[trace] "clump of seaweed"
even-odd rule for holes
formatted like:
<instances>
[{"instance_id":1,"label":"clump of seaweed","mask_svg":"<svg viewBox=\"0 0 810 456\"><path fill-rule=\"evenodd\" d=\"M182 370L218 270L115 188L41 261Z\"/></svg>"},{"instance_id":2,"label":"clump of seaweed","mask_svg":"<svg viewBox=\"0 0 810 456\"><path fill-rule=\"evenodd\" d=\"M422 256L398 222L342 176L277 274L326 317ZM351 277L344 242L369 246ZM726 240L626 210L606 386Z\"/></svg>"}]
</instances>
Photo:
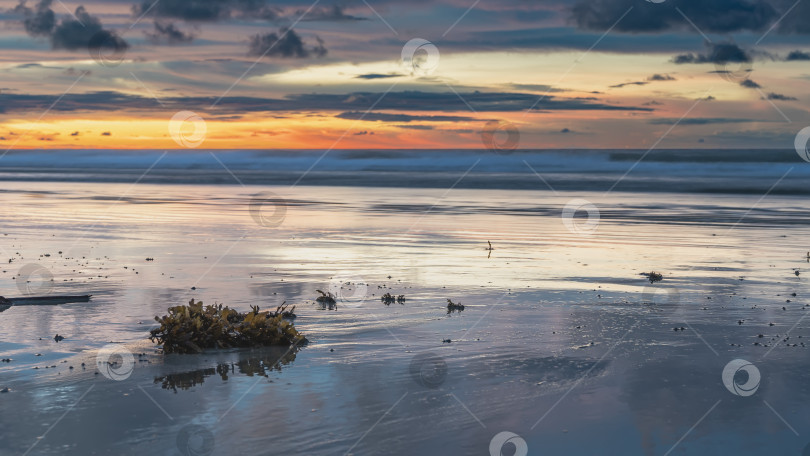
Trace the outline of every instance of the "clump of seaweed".
<instances>
[{"instance_id":1,"label":"clump of seaweed","mask_svg":"<svg viewBox=\"0 0 810 456\"><path fill-rule=\"evenodd\" d=\"M400 295L396 296L389 294L391 293L385 293L381 298L381 300L385 305L389 305L395 303L403 304L403 306L406 300L404 295Z\"/></svg>"},{"instance_id":2,"label":"clump of seaweed","mask_svg":"<svg viewBox=\"0 0 810 456\"><path fill-rule=\"evenodd\" d=\"M276 311L270 314L273 318L280 315L286 319L294 319L298 317L294 312L296 306L294 306L288 310L287 309L286 300L281 305L277 307ZM258 309L258 305L256 308Z\"/></svg>"},{"instance_id":3,"label":"clump of seaweed","mask_svg":"<svg viewBox=\"0 0 810 456\"><path fill-rule=\"evenodd\" d=\"M649 273L642 273L642 275L646 276L651 284L657 282L662 281L663 279L663 275L654 271L653 271Z\"/></svg>"},{"instance_id":4,"label":"clump of seaweed","mask_svg":"<svg viewBox=\"0 0 810 456\"><path fill-rule=\"evenodd\" d=\"M453 303L451 299L447 299L447 314L451 314L453 312L459 312L464 311L465 307L461 302L457 303Z\"/></svg>"},{"instance_id":5,"label":"clump of seaweed","mask_svg":"<svg viewBox=\"0 0 810 456\"><path fill-rule=\"evenodd\" d=\"M275 312L260 311L258 306L251 306L251 312L241 313L220 304L204 306L202 301L195 302L192 298L188 305L172 307L168 309L168 315L154 318L161 326L150 331L150 339L154 342L162 344L164 353L198 353L205 349L216 348L250 347L276 345L296 345L306 342L306 338L300 334L284 316L285 312L291 314L286 305L279 306Z\"/></svg>"}]
</instances>

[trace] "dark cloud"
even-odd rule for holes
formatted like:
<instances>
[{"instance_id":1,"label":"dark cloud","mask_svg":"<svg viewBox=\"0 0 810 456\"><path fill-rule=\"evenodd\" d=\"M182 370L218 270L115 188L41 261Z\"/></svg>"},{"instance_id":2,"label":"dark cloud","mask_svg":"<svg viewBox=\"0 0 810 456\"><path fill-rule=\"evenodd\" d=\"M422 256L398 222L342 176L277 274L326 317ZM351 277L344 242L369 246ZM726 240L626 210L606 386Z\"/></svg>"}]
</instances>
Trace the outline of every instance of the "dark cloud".
<instances>
[{"instance_id":1,"label":"dark cloud","mask_svg":"<svg viewBox=\"0 0 810 456\"><path fill-rule=\"evenodd\" d=\"M24 15L23 23L26 31L29 35L36 37L41 36L45 37L50 36L56 24L55 14L51 8L52 0L43 0L38 3L34 9L27 7L25 0L20 0L20 3L9 12Z\"/></svg>"},{"instance_id":2,"label":"dark cloud","mask_svg":"<svg viewBox=\"0 0 810 456\"><path fill-rule=\"evenodd\" d=\"M806 34L810 33L810 25L807 20L810 19L810 3L805 1L797 2L794 0L781 0L781 10L786 12L791 8L790 13L786 14L779 24L778 31L784 34Z\"/></svg>"},{"instance_id":3,"label":"dark cloud","mask_svg":"<svg viewBox=\"0 0 810 456\"><path fill-rule=\"evenodd\" d=\"M471 121L477 121L481 120L472 117L460 116L425 116L401 114L373 113L368 113L357 111L343 112L334 117L343 119L373 121L396 122L426 121L433 122L448 122Z\"/></svg>"},{"instance_id":4,"label":"dark cloud","mask_svg":"<svg viewBox=\"0 0 810 456\"><path fill-rule=\"evenodd\" d=\"M610 88L621 88L626 86L633 85L641 86L649 84L650 82L654 82L675 81L676 79L670 75L664 74L653 74L646 79L646 81L639 81L623 83L610 86Z\"/></svg>"},{"instance_id":5,"label":"dark cloud","mask_svg":"<svg viewBox=\"0 0 810 456\"><path fill-rule=\"evenodd\" d=\"M620 32L637 33L682 30L698 33L684 17L688 17L700 31L722 33L764 30L778 19L780 15L769 0L681 0L656 3L633 0L581 0L570 9L574 23L579 27L588 30L606 31L611 28Z\"/></svg>"},{"instance_id":6,"label":"dark cloud","mask_svg":"<svg viewBox=\"0 0 810 456\"><path fill-rule=\"evenodd\" d=\"M423 131L431 130L435 130L435 126L429 125L396 125L396 127L403 129L420 130L425 130Z\"/></svg>"},{"instance_id":7,"label":"dark cloud","mask_svg":"<svg viewBox=\"0 0 810 456\"><path fill-rule=\"evenodd\" d=\"M154 30L151 32L145 32L148 39L152 42L157 44L161 43L172 44L180 44L192 42L194 38L193 34L184 32L178 28L174 23L169 22L155 21L154 24Z\"/></svg>"},{"instance_id":8,"label":"dark cloud","mask_svg":"<svg viewBox=\"0 0 810 456\"><path fill-rule=\"evenodd\" d=\"M609 33L603 37L604 33L578 30L574 27L536 27L521 29L512 29L505 25L497 26L496 18L492 18L492 29L484 30L466 31L462 28L455 31L442 41L442 49L452 48L458 50L469 50L473 51L511 49L540 49L552 51L571 49L588 50L598 42L597 49L602 52L635 53L647 52L656 53L669 51L678 52L695 44L696 38L690 34L668 34L664 36L647 36L641 37L629 34Z\"/></svg>"},{"instance_id":9,"label":"dark cloud","mask_svg":"<svg viewBox=\"0 0 810 456\"><path fill-rule=\"evenodd\" d=\"M795 101L798 99L797 98L776 93L770 93L766 96L768 100L789 101Z\"/></svg>"},{"instance_id":10,"label":"dark cloud","mask_svg":"<svg viewBox=\"0 0 810 456\"><path fill-rule=\"evenodd\" d=\"M709 49L708 54L696 54L690 53L678 55L673 58L672 62L678 64L695 64L712 63L716 64L737 63L748 63L754 61L750 53L733 43L706 43Z\"/></svg>"},{"instance_id":11,"label":"dark cloud","mask_svg":"<svg viewBox=\"0 0 810 456\"><path fill-rule=\"evenodd\" d=\"M608 87L613 88L620 88L631 85L636 85L641 86L646 85L650 82L642 81L637 81L635 82L631 82L618 84L610 86Z\"/></svg>"},{"instance_id":12,"label":"dark cloud","mask_svg":"<svg viewBox=\"0 0 810 456\"><path fill-rule=\"evenodd\" d=\"M74 14L76 18L65 18L56 26L50 38L53 49L82 50L86 50L90 44L91 40L108 43L115 43L117 49L125 49L129 47L127 43L113 32L103 29L101 22L98 18L89 14L83 6L76 7Z\"/></svg>"},{"instance_id":13,"label":"dark cloud","mask_svg":"<svg viewBox=\"0 0 810 456\"><path fill-rule=\"evenodd\" d=\"M137 16L147 15L151 17L175 19L190 21L218 21L236 17L240 18L273 20L279 17L281 11L264 0L161 0L156 3L152 0L148 0L133 6L133 14Z\"/></svg>"},{"instance_id":14,"label":"dark cloud","mask_svg":"<svg viewBox=\"0 0 810 456\"><path fill-rule=\"evenodd\" d=\"M53 49L80 50L87 50L95 43L107 47L113 47L117 51L124 51L130 46L113 32L104 29L100 20L96 17L89 14L83 6L76 7L73 17L64 18L57 25L55 15L51 8L52 0L43 0L36 7L36 11L28 8L23 0L11 11L25 16L23 23L28 34L34 37L49 37Z\"/></svg>"},{"instance_id":15,"label":"dark cloud","mask_svg":"<svg viewBox=\"0 0 810 456\"><path fill-rule=\"evenodd\" d=\"M742 81L741 80L740 85L743 87L747 88L756 89L761 88L761 85L752 80L748 79L746 79Z\"/></svg>"},{"instance_id":16,"label":"dark cloud","mask_svg":"<svg viewBox=\"0 0 810 456\"><path fill-rule=\"evenodd\" d=\"M648 81L674 81L677 79L667 74L655 74L647 78Z\"/></svg>"},{"instance_id":17,"label":"dark cloud","mask_svg":"<svg viewBox=\"0 0 810 456\"><path fill-rule=\"evenodd\" d=\"M790 52L785 59L785 61L805 61L810 60L810 54L802 51L796 50Z\"/></svg>"},{"instance_id":18,"label":"dark cloud","mask_svg":"<svg viewBox=\"0 0 810 456\"><path fill-rule=\"evenodd\" d=\"M366 74L359 75L354 78L359 79L364 79L369 80L380 79L395 78L405 76L401 74L386 74L370 73Z\"/></svg>"},{"instance_id":19,"label":"dark cloud","mask_svg":"<svg viewBox=\"0 0 810 456\"><path fill-rule=\"evenodd\" d=\"M343 8L337 5L329 7L315 8L306 13L306 10L299 10L294 13L293 16L302 17L304 21L330 21L334 22L349 21L356 21L367 20L367 18L354 16L346 14Z\"/></svg>"},{"instance_id":20,"label":"dark cloud","mask_svg":"<svg viewBox=\"0 0 810 456\"><path fill-rule=\"evenodd\" d=\"M337 5L317 7L307 10L299 8L287 1L285 5L278 1L272 0L161 0L156 3L151 0L147 0L135 5L132 9L135 16L145 15L150 17L181 20L195 22L213 22L231 19L263 20L274 21L293 18L305 21L326 21L335 22L367 20L367 18L354 16L347 14L342 6Z\"/></svg>"},{"instance_id":21,"label":"dark cloud","mask_svg":"<svg viewBox=\"0 0 810 456\"><path fill-rule=\"evenodd\" d=\"M652 108L613 105L584 100L547 96L541 99L536 94L508 92L433 92L403 91L384 94L379 92L360 92L345 94L298 94L280 98L269 98L230 96L220 99L215 113L219 115L241 114L253 112L272 112L319 113L325 111L343 112L366 111L371 105L380 115L385 111L408 112L469 112L468 102L477 112L518 112L530 110L534 112L557 111L634 111L651 112ZM111 112L125 110L132 112L153 112L156 102L151 98L111 91L66 94L52 108L52 112ZM53 95L3 94L4 103L0 105L0 113L41 111L53 105ZM162 97L161 101L169 110L191 110L203 113L208 112L216 97L193 97Z\"/></svg>"},{"instance_id":22,"label":"dark cloud","mask_svg":"<svg viewBox=\"0 0 810 456\"><path fill-rule=\"evenodd\" d=\"M100 136L111 136L111 132L104 132L100 134L102 135Z\"/></svg>"},{"instance_id":23,"label":"dark cloud","mask_svg":"<svg viewBox=\"0 0 810 456\"><path fill-rule=\"evenodd\" d=\"M317 45L308 47L303 43L301 38L294 30L288 29L281 29L280 35L275 33L259 34L255 35L250 39L248 55L257 56L264 56L292 58L324 57L328 52L322 40L316 35Z\"/></svg>"},{"instance_id":24,"label":"dark cloud","mask_svg":"<svg viewBox=\"0 0 810 456\"><path fill-rule=\"evenodd\" d=\"M326 106L334 106L341 110L351 109L356 110L364 110L376 103L375 109L381 111L393 110L400 111L423 111L468 112L471 106L476 112L518 112L530 109L534 111L553 110L609 110L632 111L652 111L648 108L628 107L597 103L592 101L568 98L558 98L551 96L540 97L536 94L507 92L480 92L480 91L456 93L452 92L434 92L404 91L402 92L392 92L383 97L378 93L357 92L346 95L320 94L304 94L288 97L288 99L303 106L318 104L323 109L331 109Z\"/></svg>"},{"instance_id":25,"label":"dark cloud","mask_svg":"<svg viewBox=\"0 0 810 456\"><path fill-rule=\"evenodd\" d=\"M737 123L764 122L759 120L739 118L686 118L682 119L666 118L658 118L654 119L651 119L648 123L652 125L670 125L677 124L685 126L692 125L728 124Z\"/></svg>"}]
</instances>

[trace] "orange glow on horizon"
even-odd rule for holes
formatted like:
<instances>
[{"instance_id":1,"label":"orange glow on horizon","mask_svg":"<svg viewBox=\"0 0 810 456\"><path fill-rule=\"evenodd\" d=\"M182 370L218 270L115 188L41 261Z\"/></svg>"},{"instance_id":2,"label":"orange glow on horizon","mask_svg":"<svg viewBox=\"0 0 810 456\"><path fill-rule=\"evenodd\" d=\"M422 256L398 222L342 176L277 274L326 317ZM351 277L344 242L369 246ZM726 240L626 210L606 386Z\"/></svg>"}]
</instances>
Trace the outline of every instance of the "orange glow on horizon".
<instances>
[{"instance_id":1,"label":"orange glow on horizon","mask_svg":"<svg viewBox=\"0 0 810 456\"><path fill-rule=\"evenodd\" d=\"M390 123L335 118L332 113L320 116L304 115L281 119L223 120L211 119L205 120L205 140L196 147L204 149L321 149L334 148L351 149L374 148L396 149L409 148L481 148L480 132L490 115L485 114L467 116L482 119L459 122L410 122ZM7 122L0 127L9 132L0 139L0 147L16 149L69 149L73 148L96 149L184 149L183 145L177 143L170 132L167 119L144 118L129 118L118 116L107 120L89 119L58 119L36 123L19 120ZM521 119L521 113L510 115L518 125L528 123L532 118ZM193 135L193 125L184 124L179 135ZM410 113L414 115L430 115L433 113Z\"/></svg>"}]
</instances>

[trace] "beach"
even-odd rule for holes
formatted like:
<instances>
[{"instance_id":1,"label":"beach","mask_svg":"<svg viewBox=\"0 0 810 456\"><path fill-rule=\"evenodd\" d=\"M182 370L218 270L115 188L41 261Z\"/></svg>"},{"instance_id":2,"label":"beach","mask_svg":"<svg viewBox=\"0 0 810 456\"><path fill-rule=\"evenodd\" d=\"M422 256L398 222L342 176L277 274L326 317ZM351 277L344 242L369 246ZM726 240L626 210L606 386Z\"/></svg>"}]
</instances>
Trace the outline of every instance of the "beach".
<instances>
[{"instance_id":1,"label":"beach","mask_svg":"<svg viewBox=\"0 0 810 456\"><path fill-rule=\"evenodd\" d=\"M221 455L348 456L621 456L810 455L810 116L808 88L810 0L764 0L321 1L279 0L13 0L0 9L0 322L0 456L208 456Z\"/></svg>"},{"instance_id":2,"label":"beach","mask_svg":"<svg viewBox=\"0 0 810 456\"><path fill-rule=\"evenodd\" d=\"M3 266L0 295L11 297L27 292L94 295L90 303L11 308L0 314L0 354L11 362L0 364L0 402L0 454L174 454L196 448L220 454L485 454L497 433L509 432L524 440L531 454L800 454L808 443L804 435L807 365L806 281L809 204L800 194L687 193L648 191L551 190L538 179L534 189L501 189L344 186L62 182L5 181L0 203ZM245 312L251 304L272 310L284 302L296 306L295 326L310 342L302 347L222 350L195 355L164 355L147 339L155 317L191 299L224 304ZM738 395L723 382L723 369L735 358L755 364L761 377L755 396ZM112 344L133 354L133 368L125 373L97 364L99 351ZM341 293L335 309L315 303L318 289ZM42 267L30 283L20 285L15 276L28 263ZM407 300L387 305L379 299L387 292ZM663 280L652 284L642 273L661 272ZM466 307L448 314L447 299ZM591 203L598 213L570 210Z\"/></svg>"}]
</instances>

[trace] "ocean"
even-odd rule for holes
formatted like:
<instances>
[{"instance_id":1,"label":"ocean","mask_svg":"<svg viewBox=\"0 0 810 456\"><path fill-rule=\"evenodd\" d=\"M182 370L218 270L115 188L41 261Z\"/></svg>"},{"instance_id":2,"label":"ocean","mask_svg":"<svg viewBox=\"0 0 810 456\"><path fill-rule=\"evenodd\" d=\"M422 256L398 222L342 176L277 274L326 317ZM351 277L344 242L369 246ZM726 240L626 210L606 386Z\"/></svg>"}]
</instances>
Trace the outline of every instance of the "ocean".
<instances>
[{"instance_id":1,"label":"ocean","mask_svg":"<svg viewBox=\"0 0 810 456\"><path fill-rule=\"evenodd\" d=\"M777 194L804 195L810 191L805 183L810 174L810 166L793 150L571 150L516 151L509 154L495 154L485 150L300 150L275 151L253 150L193 150L189 151L131 150L84 150L10 151L0 161L0 180L21 181L119 182L225 185L306 185L379 187L511 189L569 191L594 191L763 194L780 178L780 186L771 190Z\"/></svg>"}]
</instances>

